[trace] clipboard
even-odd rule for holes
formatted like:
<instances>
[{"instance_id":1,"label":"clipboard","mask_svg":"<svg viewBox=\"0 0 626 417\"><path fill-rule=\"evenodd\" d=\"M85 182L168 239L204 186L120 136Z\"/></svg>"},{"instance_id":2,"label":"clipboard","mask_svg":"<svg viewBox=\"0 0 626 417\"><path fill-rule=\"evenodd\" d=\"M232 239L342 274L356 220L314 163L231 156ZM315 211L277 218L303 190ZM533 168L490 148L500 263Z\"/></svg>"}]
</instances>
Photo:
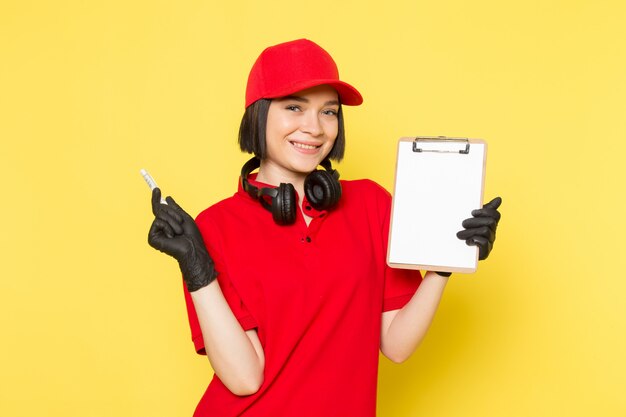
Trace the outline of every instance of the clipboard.
<instances>
[{"instance_id":1,"label":"clipboard","mask_svg":"<svg viewBox=\"0 0 626 417\"><path fill-rule=\"evenodd\" d=\"M482 207L486 163L487 143L481 139L422 136L418 137L404 137L399 139L390 228L387 262L390 267L398 268L463 273L476 272L478 260L478 248L467 244L455 236L458 231L463 230L462 221L471 217L471 211Z\"/></svg>"}]
</instances>

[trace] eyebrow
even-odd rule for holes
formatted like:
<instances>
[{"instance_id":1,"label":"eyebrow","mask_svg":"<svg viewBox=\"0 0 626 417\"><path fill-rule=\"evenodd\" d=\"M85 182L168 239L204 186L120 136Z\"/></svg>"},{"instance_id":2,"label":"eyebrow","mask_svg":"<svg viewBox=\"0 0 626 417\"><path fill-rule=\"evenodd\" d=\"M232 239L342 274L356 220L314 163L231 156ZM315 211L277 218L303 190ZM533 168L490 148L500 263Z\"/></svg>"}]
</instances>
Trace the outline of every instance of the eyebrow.
<instances>
[{"instance_id":1,"label":"eyebrow","mask_svg":"<svg viewBox=\"0 0 626 417\"><path fill-rule=\"evenodd\" d=\"M310 102L307 98L298 96L290 95L289 96L285 96L280 98L279 100L291 100L299 102L308 103ZM330 100L326 102L325 101L324 105L338 105L340 104L338 100Z\"/></svg>"}]
</instances>

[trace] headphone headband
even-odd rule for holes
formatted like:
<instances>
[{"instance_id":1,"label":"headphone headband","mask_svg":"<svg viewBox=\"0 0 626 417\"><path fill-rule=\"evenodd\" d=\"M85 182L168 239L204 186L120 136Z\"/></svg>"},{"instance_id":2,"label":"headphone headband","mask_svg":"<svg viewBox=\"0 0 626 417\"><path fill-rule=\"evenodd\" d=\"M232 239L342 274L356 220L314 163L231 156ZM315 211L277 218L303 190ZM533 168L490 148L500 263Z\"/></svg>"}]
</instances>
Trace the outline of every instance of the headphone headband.
<instances>
[{"instance_id":1,"label":"headphone headband","mask_svg":"<svg viewBox=\"0 0 626 417\"><path fill-rule=\"evenodd\" d=\"M251 184L249 182L247 178L254 170L260 167L260 159L255 156L246 162L243 166L241 172L240 180L242 187L251 197L255 199L259 199L260 197L258 188Z\"/></svg>"}]
</instances>

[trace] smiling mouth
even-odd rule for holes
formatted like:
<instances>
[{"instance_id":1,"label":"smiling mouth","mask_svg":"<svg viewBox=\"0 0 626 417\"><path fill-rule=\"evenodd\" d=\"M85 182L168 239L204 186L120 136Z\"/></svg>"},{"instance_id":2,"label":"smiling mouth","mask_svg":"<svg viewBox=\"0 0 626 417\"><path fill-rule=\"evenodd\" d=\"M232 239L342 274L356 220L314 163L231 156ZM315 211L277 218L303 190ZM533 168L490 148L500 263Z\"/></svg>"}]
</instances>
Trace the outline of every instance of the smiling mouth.
<instances>
[{"instance_id":1,"label":"smiling mouth","mask_svg":"<svg viewBox=\"0 0 626 417\"><path fill-rule=\"evenodd\" d=\"M309 145L292 141L291 144L295 147L302 149L312 150L321 147L321 145L316 145L318 146L313 145Z\"/></svg>"}]
</instances>

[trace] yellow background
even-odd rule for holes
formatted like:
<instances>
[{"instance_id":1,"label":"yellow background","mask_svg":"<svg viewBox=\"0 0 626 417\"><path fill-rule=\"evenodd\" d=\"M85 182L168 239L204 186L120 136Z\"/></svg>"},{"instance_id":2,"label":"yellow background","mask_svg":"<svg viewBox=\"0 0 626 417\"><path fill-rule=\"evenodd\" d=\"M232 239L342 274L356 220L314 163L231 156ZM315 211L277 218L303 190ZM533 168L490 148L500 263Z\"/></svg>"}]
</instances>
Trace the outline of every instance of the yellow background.
<instances>
[{"instance_id":1,"label":"yellow background","mask_svg":"<svg viewBox=\"0 0 626 417\"><path fill-rule=\"evenodd\" d=\"M241 163L247 158L235 146L247 74L256 56L268 45L305 36L317 42L335 56L343 78L358 87L366 99L361 107L345 109L348 144L346 160L338 167L344 179L369 177L391 188L397 138L410 135L480 136L490 143L485 197L503 196L503 216L494 252L474 276L453 275L428 338L408 362L399 366L381 359L378 410L380 416L626 416L626 320L624 164L626 157L626 6L623 1L361 1L308 2L144 1L54 1L1 0L0 7L0 221L0 332L0 416L190 416L212 373L207 360L194 354L188 330L177 263L147 246L147 233L151 220L149 192L138 171L147 167L165 192L173 195L192 215L234 192Z\"/></svg>"}]
</instances>

